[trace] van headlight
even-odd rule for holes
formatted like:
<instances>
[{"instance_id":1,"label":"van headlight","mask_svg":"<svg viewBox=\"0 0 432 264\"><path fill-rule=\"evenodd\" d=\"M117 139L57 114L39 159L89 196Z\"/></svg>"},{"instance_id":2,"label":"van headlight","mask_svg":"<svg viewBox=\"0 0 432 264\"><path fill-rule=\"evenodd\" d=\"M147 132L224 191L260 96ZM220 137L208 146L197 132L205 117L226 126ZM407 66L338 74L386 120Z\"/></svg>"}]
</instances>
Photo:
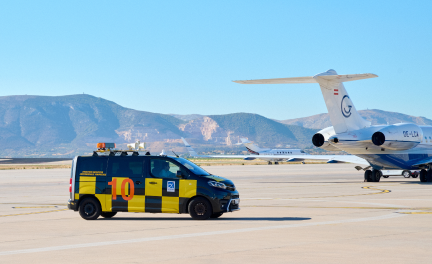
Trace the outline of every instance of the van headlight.
<instances>
[{"instance_id":1,"label":"van headlight","mask_svg":"<svg viewBox=\"0 0 432 264\"><path fill-rule=\"evenodd\" d=\"M214 181L209 181L208 184L213 187L225 189L227 188L225 184L223 183L218 182Z\"/></svg>"}]
</instances>

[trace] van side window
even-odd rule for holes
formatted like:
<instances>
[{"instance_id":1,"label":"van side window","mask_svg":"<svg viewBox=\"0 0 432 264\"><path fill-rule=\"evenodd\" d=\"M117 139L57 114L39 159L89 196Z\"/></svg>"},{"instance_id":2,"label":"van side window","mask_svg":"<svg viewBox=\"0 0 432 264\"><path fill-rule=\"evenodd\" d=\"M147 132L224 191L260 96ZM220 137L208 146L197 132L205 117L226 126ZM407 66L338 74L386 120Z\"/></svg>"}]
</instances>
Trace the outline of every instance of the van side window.
<instances>
[{"instance_id":1,"label":"van side window","mask_svg":"<svg viewBox=\"0 0 432 264\"><path fill-rule=\"evenodd\" d=\"M176 175L177 171L181 170L179 166L168 160L160 159L151 159L151 173L153 177L160 178L177 178Z\"/></svg>"},{"instance_id":2,"label":"van side window","mask_svg":"<svg viewBox=\"0 0 432 264\"><path fill-rule=\"evenodd\" d=\"M106 176L107 160L106 158L84 157L80 157L78 160L77 164L79 165L77 169L77 175L82 176Z\"/></svg>"},{"instance_id":3,"label":"van side window","mask_svg":"<svg viewBox=\"0 0 432 264\"><path fill-rule=\"evenodd\" d=\"M108 167L108 175L112 177L142 177L143 171L143 160L141 159L136 159L132 157L118 157L114 158L110 158L109 160Z\"/></svg>"}]
</instances>

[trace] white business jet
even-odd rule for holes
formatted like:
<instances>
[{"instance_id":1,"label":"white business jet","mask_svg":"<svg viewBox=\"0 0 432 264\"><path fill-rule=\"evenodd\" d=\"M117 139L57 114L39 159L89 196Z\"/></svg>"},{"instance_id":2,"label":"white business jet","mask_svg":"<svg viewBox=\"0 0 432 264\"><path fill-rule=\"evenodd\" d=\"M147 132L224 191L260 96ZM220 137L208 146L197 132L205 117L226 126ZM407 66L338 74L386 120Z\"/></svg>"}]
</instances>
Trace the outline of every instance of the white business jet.
<instances>
[{"instance_id":1,"label":"white business jet","mask_svg":"<svg viewBox=\"0 0 432 264\"><path fill-rule=\"evenodd\" d=\"M420 126L415 124L403 123L391 125L380 125L372 126L370 122L363 119L358 113L342 83L345 82L378 77L377 75L368 73L364 74L338 75L333 69L328 71L309 77L304 77L235 81L242 84L286 84L315 83L319 84L327 107L331 122L333 126L321 130L312 137L312 141L315 146L328 150L342 150L366 160L371 165L365 168L364 179L369 182L379 182L382 175L381 170L386 169L411 170L420 170L420 182L432 182L432 126Z\"/></svg>"},{"instance_id":2,"label":"white business jet","mask_svg":"<svg viewBox=\"0 0 432 264\"><path fill-rule=\"evenodd\" d=\"M269 165L271 165L273 161L275 165L278 165L280 161L283 161L287 159L285 159L278 158L279 156L284 155L289 155L293 154L298 155L305 155L304 151L300 149L277 149L261 148L256 145L252 143L248 140L248 139L244 138L239 139L241 140L243 144L246 148L248 152L254 155L269 156L274 156L274 158L272 159L267 160Z\"/></svg>"},{"instance_id":3,"label":"white business jet","mask_svg":"<svg viewBox=\"0 0 432 264\"><path fill-rule=\"evenodd\" d=\"M277 165L280 161L293 162L301 162L305 160L311 160L324 161L328 163L354 163L364 165L369 165L369 163L365 160L352 155L309 155L305 153L301 150L295 149L261 149L249 142L244 144L247 146L252 147L253 154L249 155L201 155L197 154L193 148L188 144L184 138L182 139L189 153L192 157L211 158L241 158L245 160L250 160L259 159L267 161L270 166L273 162ZM295 154L285 153L276 153L279 152L292 152Z\"/></svg>"}]
</instances>

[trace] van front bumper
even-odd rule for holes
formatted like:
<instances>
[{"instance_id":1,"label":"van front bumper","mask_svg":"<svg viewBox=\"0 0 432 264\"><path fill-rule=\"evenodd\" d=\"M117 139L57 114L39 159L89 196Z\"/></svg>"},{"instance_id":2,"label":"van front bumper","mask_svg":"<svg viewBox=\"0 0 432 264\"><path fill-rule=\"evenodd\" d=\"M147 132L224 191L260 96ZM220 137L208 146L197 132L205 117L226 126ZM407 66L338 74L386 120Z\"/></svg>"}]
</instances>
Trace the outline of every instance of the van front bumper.
<instances>
[{"instance_id":1,"label":"van front bumper","mask_svg":"<svg viewBox=\"0 0 432 264\"><path fill-rule=\"evenodd\" d=\"M240 202L240 198L235 198L237 199L232 199L228 202L227 207L227 212L231 212L240 210L239 204Z\"/></svg>"},{"instance_id":2,"label":"van front bumper","mask_svg":"<svg viewBox=\"0 0 432 264\"><path fill-rule=\"evenodd\" d=\"M71 198L70 200L69 198L68 203L67 205L68 209L72 210L77 211L78 209L77 203L75 201L71 201Z\"/></svg>"}]
</instances>

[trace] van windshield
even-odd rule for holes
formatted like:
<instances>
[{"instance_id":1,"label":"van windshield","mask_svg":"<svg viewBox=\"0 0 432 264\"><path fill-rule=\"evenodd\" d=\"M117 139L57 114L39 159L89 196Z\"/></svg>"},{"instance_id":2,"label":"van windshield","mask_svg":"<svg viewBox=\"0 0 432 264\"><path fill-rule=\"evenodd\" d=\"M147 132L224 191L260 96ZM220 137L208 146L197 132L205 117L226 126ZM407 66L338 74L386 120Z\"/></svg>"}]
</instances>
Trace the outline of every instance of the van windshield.
<instances>
[{"instance_id":1,"label":"van windshield","mask_svg":"<svg viewBox=\"0 0 432 264\"><path fill-rule=\"evenodd\" d=\"M188 169L198 176L207 176L212 175L197 165L190 161L183 158L173 158L177 161L183 165Z\"/></svg>"}]
</instances>

